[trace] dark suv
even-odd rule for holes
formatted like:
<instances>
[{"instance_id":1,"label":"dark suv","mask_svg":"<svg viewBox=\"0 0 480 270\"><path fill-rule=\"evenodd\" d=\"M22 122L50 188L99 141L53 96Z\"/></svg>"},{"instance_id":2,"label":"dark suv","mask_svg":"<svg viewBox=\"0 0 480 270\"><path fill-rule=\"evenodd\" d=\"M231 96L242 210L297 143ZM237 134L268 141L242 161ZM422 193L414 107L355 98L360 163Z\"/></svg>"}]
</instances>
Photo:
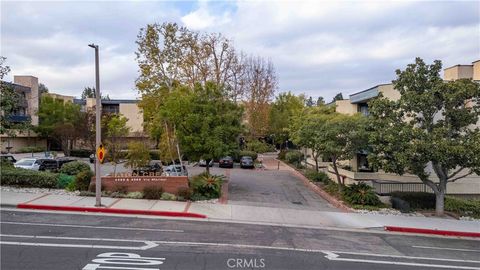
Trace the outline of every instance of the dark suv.
<instances>
[{"instance_id":1,"label":"dark suv","mask_svg":"<svg viewBox=\"0 0 480 270\"><path fill-rule=\"evenodd\" d=\"M39 171L51 171L56 172L59 168L57 160L51 159L39 159L35 162L40 165L39 167Z\"/></svg>"}]
</instances>

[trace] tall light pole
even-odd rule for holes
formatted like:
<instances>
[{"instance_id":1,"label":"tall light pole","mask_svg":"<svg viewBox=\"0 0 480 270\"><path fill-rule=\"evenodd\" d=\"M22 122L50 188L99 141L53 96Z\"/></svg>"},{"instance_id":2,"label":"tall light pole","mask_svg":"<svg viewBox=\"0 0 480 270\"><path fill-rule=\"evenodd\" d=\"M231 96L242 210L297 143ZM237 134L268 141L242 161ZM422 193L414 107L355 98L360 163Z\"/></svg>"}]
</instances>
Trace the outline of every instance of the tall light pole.
<instances>
[{"instance_id":1,"label":"tall light pole","mask_svg":"<svg viewBox=\"0 0 480 270\"><path fill-rule=\"evenodd\" d=\"M101 96L100 92L99 71L99 49L98 45L93 44L89 44L88 46L95 49L95 70L96 76L95 74L96 84L95 90L96 104L95 106L96 110L96 149L99 150L101 143L101 125L100 127L101 119ZM101 207L101 180L100 161L97 155L95 158L95 186L96 202L95 207Z\"/></svg>"}]
</instances>

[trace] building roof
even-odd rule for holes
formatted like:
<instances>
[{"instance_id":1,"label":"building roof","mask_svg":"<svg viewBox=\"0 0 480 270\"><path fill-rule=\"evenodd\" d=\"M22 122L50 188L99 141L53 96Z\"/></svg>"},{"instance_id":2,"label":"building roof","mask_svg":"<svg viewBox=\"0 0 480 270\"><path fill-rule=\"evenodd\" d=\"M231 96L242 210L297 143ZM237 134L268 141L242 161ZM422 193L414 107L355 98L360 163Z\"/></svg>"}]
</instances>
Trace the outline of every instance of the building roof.
<instances>
[{"instance_id":1,"label":"building roof","mask_svg":"<svg viewBox=\"0 0 480 270\"><path fill-rule=\"evenodd\" d=\"M448 67L443 70L445 70L456 67L465 66L471 67L474 65L470 64L459 64L455 65ZM471 62L474 63L476 62Z\"/></svg>"},{"instance_id":2,"label":"building roof","mask_svg":"<svg viewBox=\"0 0 480 270\"><path fill-rule=\"evenodd\" d=\"M4 81L1 82L4 83L10 86L11 87L12 87L17 91L27 92L31 92L31 88L29 87L18 84L13 83Z\"/></svg>"},{"instance_id":3,"label":"building roof","mask_svg":"<svg viewBox=\"0 0 480 270\"><path fill-rule=\"evenodd\" d=\"M139 100L120 99L102 99L101 101L102 105L111 105L128 104L134 104L139 102ZM76 104L82 105L86 105L86 100L84 99L75 99L72 101Z\"/></svg>"},{"instance_id":4,"label":"building roof","mask_svg":"<svg viewBox=\"0 0 480 270\"><path fill-rule=\"evenodd\" d=\"M386 84L379 84L377 85L362 91L349 95L352 104L353 103L360 103L368 100L377 96L378 96L379 90L378 92L378 87L386 85L391 85L388 83L384 83Z\"/></svg>"}]
</instances>

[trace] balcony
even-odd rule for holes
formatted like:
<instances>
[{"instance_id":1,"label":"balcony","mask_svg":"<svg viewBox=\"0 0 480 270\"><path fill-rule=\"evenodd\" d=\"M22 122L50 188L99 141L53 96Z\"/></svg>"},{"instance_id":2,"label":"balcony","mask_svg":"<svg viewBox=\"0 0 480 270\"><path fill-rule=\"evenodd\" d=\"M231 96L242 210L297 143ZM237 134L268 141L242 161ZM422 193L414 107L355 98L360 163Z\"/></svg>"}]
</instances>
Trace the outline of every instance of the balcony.
<instances>
[{"instance_id":1,"label":"balcony","mask_svg":"<svg viewBox=\"0 0 480 270\"><path fill-rule=\"evenodd\" d=\"M30 121L30 116L24 115L11 115L7 117L7 120L11 122L18 123Z\"/></svg>"}]
</instances>

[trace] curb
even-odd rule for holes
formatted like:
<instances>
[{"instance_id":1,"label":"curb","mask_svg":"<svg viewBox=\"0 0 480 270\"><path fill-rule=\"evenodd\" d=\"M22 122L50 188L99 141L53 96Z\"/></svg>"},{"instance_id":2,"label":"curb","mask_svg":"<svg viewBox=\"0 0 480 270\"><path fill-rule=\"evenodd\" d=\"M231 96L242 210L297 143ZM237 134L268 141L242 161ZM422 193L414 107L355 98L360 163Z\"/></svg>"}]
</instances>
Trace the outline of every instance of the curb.
<instances>
[{"instance_id":1,"label":"curb","mask_svg":"<svg viewBox=\"0 0 480 270\"><path fill-rule=\"evenodd\" d=\"M104 213L123 214L143 215L162 216L176 217L197 218L207 218L207 216L202 214L184 212L162 211L143 210L117 209L98 207L100 208L88 207L62 206L43 205L33 204L22 204L15 206L20 209L33 209L42 210L63 211L86 212Z\"/></svg>"},{"instance_id":2,"label":"curb","mask_svg":"<svg viewBox=\"0 0 480 270\"><path fill-rule=\"evenodd\" d=\"M402 227L390 226L386 226L384 227L385 231L401 232L410 233L426 234L437 235L447 236L468 237L479 237L480 239L480 233L472 232L450 231L444 230L426 229L418 228Z\"/></svg>"}]
</instances>

